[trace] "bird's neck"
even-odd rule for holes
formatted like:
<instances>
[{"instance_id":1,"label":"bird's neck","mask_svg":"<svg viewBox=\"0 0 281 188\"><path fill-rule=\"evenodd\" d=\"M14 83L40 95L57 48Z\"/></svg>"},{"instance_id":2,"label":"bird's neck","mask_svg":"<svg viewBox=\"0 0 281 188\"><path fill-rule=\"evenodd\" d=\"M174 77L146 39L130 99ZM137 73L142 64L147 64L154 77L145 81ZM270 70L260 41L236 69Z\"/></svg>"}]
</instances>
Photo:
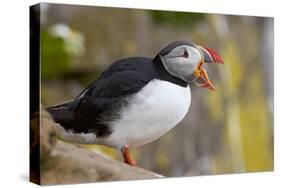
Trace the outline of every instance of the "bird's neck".
<instances>
[{"instance_id":1,"label":"bird's neck","mask_svg":"<svg viewBox=\"0 0 281 188\"><path fill-rule=\"evenodd\" d=\"M187 87L188 85L189 84L185 81L170 74L165 68L162 61L161 57L158 55L153 59L153 63L157 71L159 79L171 82L175 84L179 85L183 87Z\"/></svg>"}]
</instances>

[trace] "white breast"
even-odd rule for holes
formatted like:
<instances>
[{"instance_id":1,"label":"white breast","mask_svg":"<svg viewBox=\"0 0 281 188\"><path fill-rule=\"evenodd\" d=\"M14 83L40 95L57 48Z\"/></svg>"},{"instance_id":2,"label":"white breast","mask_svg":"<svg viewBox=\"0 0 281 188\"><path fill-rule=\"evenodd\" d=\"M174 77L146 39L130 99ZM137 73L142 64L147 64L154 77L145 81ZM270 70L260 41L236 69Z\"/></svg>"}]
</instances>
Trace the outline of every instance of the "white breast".
<instances>
[{"instance_id":1,"label":"white breast","mask_svg":"<svg viewBox=\"0 0 281 188\"><path fill-rule=\"evenodd\" d=\"M139 146L153 141L166 133L180 122L188 111L191 99L190 87L182 87L166 81L157 80L153 80L129 100L129 105L121 111L121 118L111 123L111 126L113 130L112 134L108 137L102 140L97 139L96 142L119 148L127 144L132 147Z\"/></svg>"}]
</instances>

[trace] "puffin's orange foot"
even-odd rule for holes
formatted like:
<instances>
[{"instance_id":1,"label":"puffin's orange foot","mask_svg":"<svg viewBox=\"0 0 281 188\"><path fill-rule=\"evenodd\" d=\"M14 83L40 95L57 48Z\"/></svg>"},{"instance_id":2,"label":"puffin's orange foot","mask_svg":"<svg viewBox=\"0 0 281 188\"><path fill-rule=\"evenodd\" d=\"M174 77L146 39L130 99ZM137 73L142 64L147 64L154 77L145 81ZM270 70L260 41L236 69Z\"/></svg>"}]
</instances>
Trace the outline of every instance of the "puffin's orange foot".
<instances>
[{"instance_id":1,"label":"puffin's orange foot","mask_svg":"<svg viewBox=\"0 0 281 188\"><path fill-rule=\"evenodd\" d=\"M136 166L136 162L135 161L131 155L129 151L129 147L127 144L121 148L121 151L123 156L124 162L132 166Z\"/></svg>"}]
</instances>

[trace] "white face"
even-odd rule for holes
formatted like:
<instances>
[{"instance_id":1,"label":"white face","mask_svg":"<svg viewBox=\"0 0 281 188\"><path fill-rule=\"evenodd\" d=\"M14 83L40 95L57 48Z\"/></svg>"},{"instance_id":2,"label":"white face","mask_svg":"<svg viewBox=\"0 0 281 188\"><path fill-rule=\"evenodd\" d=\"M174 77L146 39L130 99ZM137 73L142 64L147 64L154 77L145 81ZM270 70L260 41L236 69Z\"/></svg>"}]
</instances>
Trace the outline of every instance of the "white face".
<instances>
[{"instance_id":1,"label":"white face","mask_svg":"<svg viewBox=\"0 0 281 188\"><path fill-rule=\"evenodd\" d=\"M167 54L163 56L160 56L164 65L165 69L171 74L174 76L186 81L191 81L187 79L193 74L193 73L196 67L202 60L202 56L199 50L196 48L192 46L186 45L182 45L175 48Z\"/></svg>"}]
</instances>

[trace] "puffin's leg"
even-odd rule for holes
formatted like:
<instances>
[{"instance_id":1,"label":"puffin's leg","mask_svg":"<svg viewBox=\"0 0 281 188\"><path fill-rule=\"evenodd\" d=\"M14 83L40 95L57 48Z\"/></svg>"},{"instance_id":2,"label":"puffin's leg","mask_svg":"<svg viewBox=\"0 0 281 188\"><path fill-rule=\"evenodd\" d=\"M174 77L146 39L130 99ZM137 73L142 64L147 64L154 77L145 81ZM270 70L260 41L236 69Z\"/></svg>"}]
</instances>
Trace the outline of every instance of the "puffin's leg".
<instances>
[{"instance_id":1,"label":"puffin's leg","mask_svg":"<svg viewBox=\"0 0 281 188\"><path fill-rule=\"evenodd\" d=\"M132 166L136 166L136 162L135 161L131 155L129 151L129 147L126 143L121 149L122 154L123 156L124 162Z\"/></svg>"}]
</instances>

